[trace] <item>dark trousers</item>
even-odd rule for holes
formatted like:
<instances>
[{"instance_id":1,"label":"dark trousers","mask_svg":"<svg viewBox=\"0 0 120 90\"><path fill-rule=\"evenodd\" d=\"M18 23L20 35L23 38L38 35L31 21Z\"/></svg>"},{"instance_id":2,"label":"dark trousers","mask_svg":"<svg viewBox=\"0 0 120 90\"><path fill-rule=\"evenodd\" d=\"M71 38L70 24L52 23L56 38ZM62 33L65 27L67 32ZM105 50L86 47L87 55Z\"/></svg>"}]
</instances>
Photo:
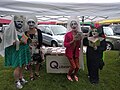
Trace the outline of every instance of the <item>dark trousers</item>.
<instances>
[{"instance_id":1,"label":"dark trousers","mask_svg":"<svg viewBox=\"0 0 120 90\"><path fill-rule=\"evenodd\" d=\"M87 63L88 75L90 76L89 80L90 78L90 82L98 82L99 80L99 64L98 60L94 60L90 59L87 58Z\"/></svg>"}]
</instances>

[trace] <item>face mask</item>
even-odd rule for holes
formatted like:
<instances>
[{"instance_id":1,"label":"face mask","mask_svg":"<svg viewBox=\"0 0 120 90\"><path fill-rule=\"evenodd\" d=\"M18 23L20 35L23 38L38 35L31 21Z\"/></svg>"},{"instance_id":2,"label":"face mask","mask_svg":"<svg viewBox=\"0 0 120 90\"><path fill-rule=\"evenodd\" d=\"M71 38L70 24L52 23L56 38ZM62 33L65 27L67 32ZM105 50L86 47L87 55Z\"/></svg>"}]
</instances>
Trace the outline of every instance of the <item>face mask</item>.
<instances>
[{"instance_id":1,"label":"face mask","mask_svg":"<svg viewBox=\"0 0 120 90\"><path fill-rule=\"evenodd\" d=\"M71 21L70 26L73 30L77 30L78 25L76 21Z\"/></svg>"},{"instance_id":2,"label":"face mask","mask_svg":"<svg viewBox=\"0 0 120 90\"><path fill-rule=\"evenodd\" d=\"M35 22L33 21L28 21L27 23L29 26L29 28L35 28Z\"/></svg>"},{"instance_id":3,"label":"face mask","mask_svg":"<svg viewBox=\"0 0 120 90\"><path fill-rule=\"evenodd\" d=\"M94 37L99 35L99 32L98 34L97 29L93 29L92 33L92 37L93 35Z\"/></svg>"},{"instance_id":4,"label":"face mask","mask_svg":"<svg viewBox=\"0 0 120 90\"><path fill-rule=\"evenodd\" d=\"M17 29L21 29L23 26L23 21L21 20L16 20L15 22L14 20L15 26Z\"/></svg>"}]
</instances>

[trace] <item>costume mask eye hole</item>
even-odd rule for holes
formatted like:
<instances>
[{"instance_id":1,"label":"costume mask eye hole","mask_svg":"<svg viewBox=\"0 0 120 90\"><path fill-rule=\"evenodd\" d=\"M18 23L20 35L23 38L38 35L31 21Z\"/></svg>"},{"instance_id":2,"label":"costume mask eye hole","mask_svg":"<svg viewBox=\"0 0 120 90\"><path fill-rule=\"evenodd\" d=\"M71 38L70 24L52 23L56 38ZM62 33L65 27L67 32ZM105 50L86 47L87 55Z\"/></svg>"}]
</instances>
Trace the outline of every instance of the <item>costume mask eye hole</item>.
<instances>
[{"instance_id":1,"label":"costume mask eye hole","mask_svg":"<svg viewBox=\"0 0 120 90\"><path fill-rule=\"evenodd\" d=\"M97 29L93 29L93 32L97 32Z\"/></svg>"},{"instance_id":2,"label":"costume mask eye hole","mask_svg":"<svg viewBox=\"0 0 120 90\"><path fill-rule=\"evenodd\" d=\"M18 23L23 23L23 21L14 21Z\"/></svg>"},{"instance_id":3,"label":"costume mask eye hole","mask_svg":"<svg viewBox=\"0 0 120 90\"><path fill-rule=\"evenodd\" d=\"M71 24L69 25L73 26L77 26L78 25L76 21L71 21Z\"/></svg>"},{"instance_id":4,"label":"costume mask eye hole","mask_svg":"<svg viewBox=\"0 0 120 90\"><path fill-rule=\"evenodd\" d=\"M23 26L23 21L21 20L16 20L15 22L14 20L15 26L16 28L21 29Z\"/></svg>"},{"instance_id":5,"label":"costume mask eye hole","mask_svg":"<svg viewBox=\"0 0 120 90\"><path fill-rule=\"evenodd\" d=\"M92 34L94 36L98 36L98 34L97 29L93 29Z\"/></svg>"},{"instance_id":6,"label":"costume mask eye hole","mask_svg":"<svg viewBox=\"0 0 120 90\"><path fill-rule=\"evenodd\" d=\"M29 27L30 28L34 28L35 26L35 21L31 20L30 19L27 23Z\"/></svg>"}]
</instances>

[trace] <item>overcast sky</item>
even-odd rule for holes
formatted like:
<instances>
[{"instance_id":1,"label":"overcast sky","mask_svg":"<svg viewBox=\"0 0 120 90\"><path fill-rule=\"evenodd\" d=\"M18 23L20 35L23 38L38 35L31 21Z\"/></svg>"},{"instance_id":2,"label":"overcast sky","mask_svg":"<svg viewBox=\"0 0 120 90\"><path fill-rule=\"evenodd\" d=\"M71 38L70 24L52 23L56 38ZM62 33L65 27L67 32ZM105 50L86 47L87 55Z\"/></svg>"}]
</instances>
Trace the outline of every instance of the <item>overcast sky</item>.
<instances>
[{"instance_id":1,"label":"overcast sky","mask_svg":"<svg viewBox=\"0 0 120 90\"><path fill-rule=\"evenodd\" d=\"M16 0L14 1L19 1L30 2L28 1L35 2L42 2L40 1L45 2L58 2L61 3L59 2L63 3L61 2L68 3L72 3L70 2L75 3L111 3L120 2L120 0Z\"/></svg>"}]
</instances>

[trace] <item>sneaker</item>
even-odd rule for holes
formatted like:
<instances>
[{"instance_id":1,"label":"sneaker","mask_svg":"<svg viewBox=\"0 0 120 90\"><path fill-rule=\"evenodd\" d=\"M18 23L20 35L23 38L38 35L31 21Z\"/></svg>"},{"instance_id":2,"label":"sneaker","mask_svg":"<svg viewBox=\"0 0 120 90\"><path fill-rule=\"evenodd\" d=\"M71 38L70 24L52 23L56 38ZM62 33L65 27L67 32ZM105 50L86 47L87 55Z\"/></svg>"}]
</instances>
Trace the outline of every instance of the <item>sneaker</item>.
<instances>
[{"instance_id":1,"label":"sneaker","mask_svg":"<svg viewBox=\"0 0 120 90\"><path fill-rule=\"evenodd\" d=\"M21 80L20 78L20 83L23 85L27 83L28 81L23 78Z\"/></svg>"},{"instance_id":2,"label":"sneaker","mask_svg":"<svg viewBox=\"0 0 120 90\"><path fill-rule=\"evenodd\" d=\"M72 76L67 75L67 78L69 81L73 81L71 77Z\"/></svg>"},{"instance_id":3,"label":"sneaker","mask_svg":"<svg viewBox=\"0 0 120 90\"><path fill-rule=\"evenodd\" d=\"M90 81L91 84L95 85L99 83L99 81Z\"/></svg>"},{"instance_id":4,"label":"sneaker","mask_svg":"<svg viewBox=\"0 0 120 90\"><path fill-rule=\"evenodd\" d=\"M75 81L78 81L78 78L75 74L74 77Z\"/></svg>"},{"instance_id":5,"label":"sneaker","mask_svg":"<svg viewBox=\"0 0 120 90\"><path fill-rule=\"evenodd\" d=\"M23 87L21 83L19 82L21 81L16 81L15 84L16 82L16 86L18 89L22 89Z\"/></svg>"}]
</instances>

